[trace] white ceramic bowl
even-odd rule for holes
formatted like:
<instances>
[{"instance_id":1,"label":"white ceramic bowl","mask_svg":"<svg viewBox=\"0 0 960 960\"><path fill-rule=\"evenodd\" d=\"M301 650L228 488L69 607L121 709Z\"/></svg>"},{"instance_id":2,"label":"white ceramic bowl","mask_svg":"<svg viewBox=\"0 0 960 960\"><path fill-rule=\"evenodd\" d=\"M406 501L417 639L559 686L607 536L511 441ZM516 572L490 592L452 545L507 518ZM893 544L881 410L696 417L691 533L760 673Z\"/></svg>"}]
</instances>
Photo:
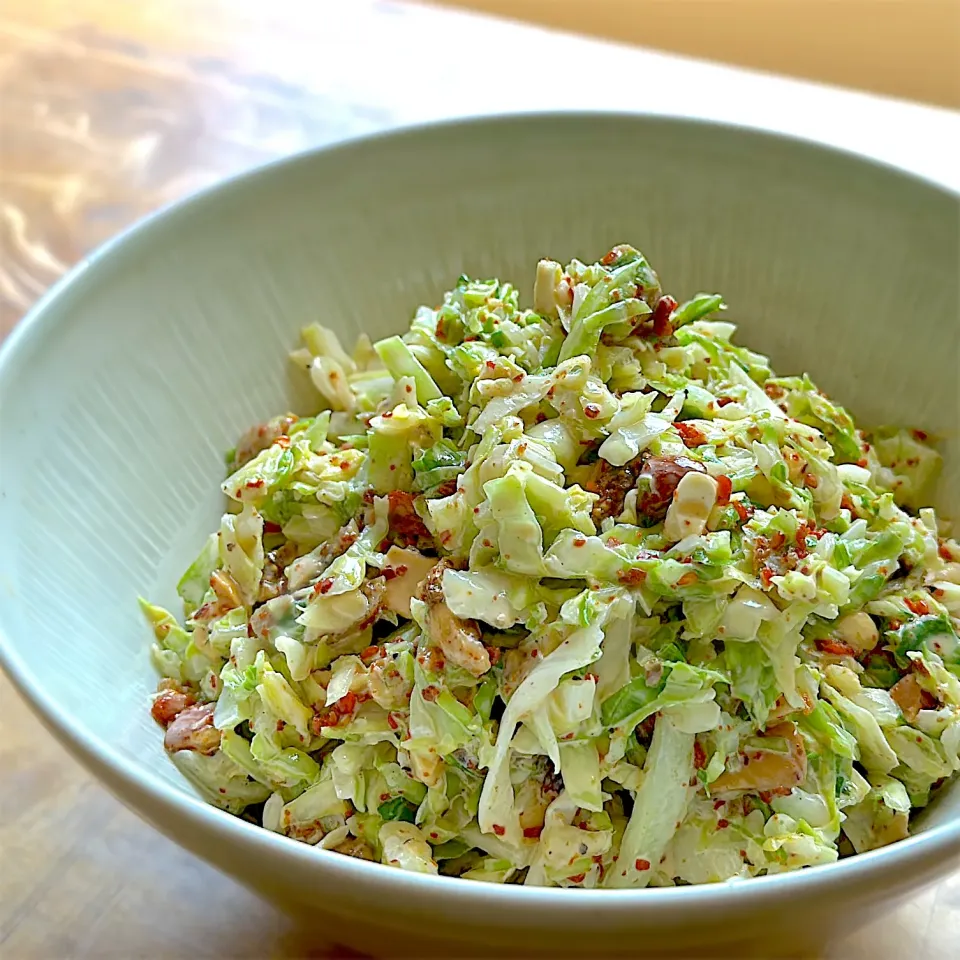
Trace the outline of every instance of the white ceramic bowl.
<instances>
[{"instance_id":1,"label":"white ceramic bowl","mask_svg":"<svg viewBox=\"0 0 960 960\"><path fill-rule=\"evenodd\" d=\"M206 806L166 759L146 705L155 685L137 593L174 605L173 584L218 517L222 453L245 427L295 404L286 356L301 325L319 318L348 340L363 329L377 337L402 328L419 302L432 302L462 271L531 281L538 256L593 258L626 239L646 252L670 292L681 298L702 289L723 291L745 342L770 355L783 373L807 371L865 422L908 422L943 436L947 461L940 507L960 513L958 197L901 173L799 141L702 123L637 117L560 115L472 121L390 134L292 158L235 179L151 218L86 261L52 291L8 340L0 359L0 630L4 665L46 725L122 800L175 840L286 908L329 911L359 920L336 927L340 940L362 942L378 923L413 934L389 940L419 953L426 935L457 938L457 954L478 943L593 955L618 945L632 951L765 938L767 952L854 927L904 895L960 864L960 786L954 786L920 819L916 837L827 867L726 885L633 891L579 891L496 886L409 874L294 843Z\"/></svg>"}]
</instances>

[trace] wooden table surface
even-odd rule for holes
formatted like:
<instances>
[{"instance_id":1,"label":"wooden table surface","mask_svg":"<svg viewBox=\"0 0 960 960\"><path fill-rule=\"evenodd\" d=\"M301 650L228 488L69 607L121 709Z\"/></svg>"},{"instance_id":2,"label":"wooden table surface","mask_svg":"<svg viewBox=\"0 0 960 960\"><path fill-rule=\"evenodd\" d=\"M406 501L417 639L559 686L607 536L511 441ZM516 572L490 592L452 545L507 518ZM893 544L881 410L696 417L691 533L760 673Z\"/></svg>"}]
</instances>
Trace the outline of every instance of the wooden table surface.
<instances>
[{"instance_id":1,"label":"wooden table surface","mask_svg":"<svg viewBox=\"0 0 960 960\"><path fill-rule=\"evenodd\" d=\"M954 145L960 132L957 114L818 87L451 13L364 0L42 0L4 0L0 5L0 337L52 281L93 247L149 210L237 171L296 150L396 124L447 115L545 107L589 107L602 89L607 107L703 115L783 129L872 154L960 187ZM0 956L5 958L349 956L326 931L296 929L286 918L143 824L98 786L37 724L4 677L0 676ZM831 960L955 957L960 935L960 874L826 951ZM455 53L467 33L474 50L493 43L514 67L510 72L477 71L472 60ZM646 78L610 98L610 75Z\"/></svg>"}]
</instances>

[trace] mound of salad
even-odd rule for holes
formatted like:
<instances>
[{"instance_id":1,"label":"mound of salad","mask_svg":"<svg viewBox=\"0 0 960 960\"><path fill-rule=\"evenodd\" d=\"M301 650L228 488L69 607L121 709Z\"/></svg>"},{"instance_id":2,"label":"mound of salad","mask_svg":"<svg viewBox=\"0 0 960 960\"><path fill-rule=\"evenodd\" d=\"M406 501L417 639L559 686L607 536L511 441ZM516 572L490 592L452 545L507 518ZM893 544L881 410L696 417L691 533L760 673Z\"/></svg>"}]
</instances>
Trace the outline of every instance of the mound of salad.
<instances>
[{"instance_id":1,"label":"mound of salad","mask_svg":"<svg viewBox=\"0 0 960 960\"><path fill-rule=\"evenodd\" d=\"M778 377L764 357L734 343L720 295L702 294L678 305L638 250L621 244L596 263L539 261L530 309L510 283L461 277L438 307L420 307L406 333L347 351L330 329L310 325L292 359L314 382L323 412L302 419L289 413L252 428L228 455L227 511L178 585L186 622L143 601L154 635L153 660L163 676L152 709L171 759L212 804L298 841L413 871L497 882L592 888L690 884L766 875L832 861L907 837L911 816L960 765L960 545L946 538L926 500L940 461L921 430L862 430L805 376Z\"/></svg>"}]
</instances>

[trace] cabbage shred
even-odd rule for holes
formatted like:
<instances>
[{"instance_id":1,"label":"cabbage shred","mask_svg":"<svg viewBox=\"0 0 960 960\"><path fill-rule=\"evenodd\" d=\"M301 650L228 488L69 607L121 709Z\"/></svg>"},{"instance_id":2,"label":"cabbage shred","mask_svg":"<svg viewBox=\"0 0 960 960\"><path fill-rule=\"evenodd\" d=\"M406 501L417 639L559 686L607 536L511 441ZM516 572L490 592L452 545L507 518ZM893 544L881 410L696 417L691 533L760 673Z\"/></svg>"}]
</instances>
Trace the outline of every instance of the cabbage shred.
<instances>
[{"instance_id":1,"label":"cabbage shred","mask_svg":"<svg viewBox=\"0 0 960 960\"><path fill-rule=\"evenodd\" d=\"M735 343L720 295L700 294L678 305L638 250L619 245L596 264L539 262L531 310L510 283L461 277L438 308L420 307L405 334L346 351L331 330L313 324L292 357L316 385L323 411L311 417L282 416L247 432L228 456L227 513L178 584L185 620L143 602L155 639L152 658L163 677L152 707L172 760L212 803L302 842L411 870L493 882L590 887L661 886L764 875L833 861L907 836L910 817L960 765L960 546L945 537L927 501L940 459L920 431L862 430L806 377L776 377L765 358Z\"/></svg>"}]
</instances>

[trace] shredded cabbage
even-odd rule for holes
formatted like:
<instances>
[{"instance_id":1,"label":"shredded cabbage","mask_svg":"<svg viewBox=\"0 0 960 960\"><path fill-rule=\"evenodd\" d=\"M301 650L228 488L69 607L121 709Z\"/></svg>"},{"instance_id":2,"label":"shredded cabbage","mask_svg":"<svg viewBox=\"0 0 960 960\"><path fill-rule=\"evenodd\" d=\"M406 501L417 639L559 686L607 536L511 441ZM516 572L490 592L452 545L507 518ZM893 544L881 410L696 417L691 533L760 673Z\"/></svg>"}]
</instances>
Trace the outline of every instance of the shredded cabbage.
<instances>
[{"instance_id":1,"label":"shredded cabbage","mask_svg":"<svg viewBox=\"0 0 960 960\"><path fill-rule=\"evenodd\" d=\"M315 386L319 414L279 416L246 432L229 456L225 515L177 584L185 620L142 600L160 683L152 708L174 763L210 802L292 839L399 868L490 882L602 888L713 882L815 866L907 836L911 814L960 769L960 545L942 536L927 502L940 459L922 432L881 427L866 433L806 376L776 377L765 358L735 344L721 296L701 292L678 307L640 252L621 244L596 263L540 261L530 310L511 283L461 277L436 308L420 307L405 333L347 350L332 329L312 324L292 358Z\"/></svg>"}]
</instances>

